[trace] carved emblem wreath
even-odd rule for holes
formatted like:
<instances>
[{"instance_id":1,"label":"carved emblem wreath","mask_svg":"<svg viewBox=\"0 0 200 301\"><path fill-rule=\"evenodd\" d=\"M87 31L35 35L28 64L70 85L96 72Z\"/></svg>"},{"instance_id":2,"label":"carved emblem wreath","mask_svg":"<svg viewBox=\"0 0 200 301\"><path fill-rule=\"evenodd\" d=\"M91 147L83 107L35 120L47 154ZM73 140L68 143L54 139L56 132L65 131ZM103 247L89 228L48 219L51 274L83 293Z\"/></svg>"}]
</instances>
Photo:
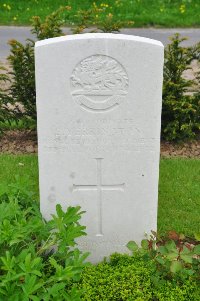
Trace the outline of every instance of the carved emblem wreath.
<instances>
[{"instance_id":1,"label":"carved emblem wreath","mask_svg":"<svg viewBox=\"0 0 200 301\"><path fill-rule=\"evenodd\" d=\"M122 65L114 59L110 57L103 55L94 55L87 58L80 62L75 68L71 76L71 81L72 95L81 106L85 109L95 112L95 111L100 112L109 110L118 105L127 93L128 87L128 77L126 72Z\"/></svg>"}]
</instances>

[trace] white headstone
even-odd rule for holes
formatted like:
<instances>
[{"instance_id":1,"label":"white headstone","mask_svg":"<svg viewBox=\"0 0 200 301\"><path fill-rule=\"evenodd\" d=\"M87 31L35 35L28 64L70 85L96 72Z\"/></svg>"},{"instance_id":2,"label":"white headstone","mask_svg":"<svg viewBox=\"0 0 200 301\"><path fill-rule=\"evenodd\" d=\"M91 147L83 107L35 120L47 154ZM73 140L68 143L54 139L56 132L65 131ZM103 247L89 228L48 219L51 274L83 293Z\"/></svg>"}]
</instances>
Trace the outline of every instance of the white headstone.
<instances>
[{"instance_id":1,"label":"white headstone","mask_svg":"<svg viewBox=\"0 0 200 301\"><path fill-rule=\"evenodd\" d=\"M159 41L133 36L109 34L84 34L55 38L42 41L36 43L36 77L38 124L39 155L40 191L41 212L47 220L55 210L56 203L60 203L65 210L69 206L81 205L82 210L86 211L82 219L82 224L87 226L87 236L79 240L80 249L90 251L91 255L90 259L95 262L114 252L125 252L127 241L132 240L140 242L144 235L152 230L156 230L157 222L157 205L160 143L161 99L162 89L163 46Z\"/></svg>"}]
</instances>

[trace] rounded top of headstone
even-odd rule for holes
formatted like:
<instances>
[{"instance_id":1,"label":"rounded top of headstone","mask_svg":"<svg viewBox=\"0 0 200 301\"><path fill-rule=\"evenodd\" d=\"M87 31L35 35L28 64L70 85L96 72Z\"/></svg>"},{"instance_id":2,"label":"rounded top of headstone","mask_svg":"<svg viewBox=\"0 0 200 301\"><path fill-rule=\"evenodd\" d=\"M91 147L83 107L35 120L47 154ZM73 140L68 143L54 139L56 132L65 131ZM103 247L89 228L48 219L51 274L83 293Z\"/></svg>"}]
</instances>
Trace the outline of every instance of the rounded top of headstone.
<instances>
[{"instance_id":1,"label":"rounded top of headstone","mask_svg":"<svg viewBox=\"0 0 200 301\"><path fill-rule=\"evenodd\" d=\"M120 40L133 41L161 47L165 47L164 46L160 41L144 37L137 36L131 35L120 34L106 33L86 33L82 34L69 35L53 38L52 38L39 41L36 42L35 47L38 47L52 44L57 43L63 42L80 40L97 39L107 39Z\"/></svg>"}]
</instances>

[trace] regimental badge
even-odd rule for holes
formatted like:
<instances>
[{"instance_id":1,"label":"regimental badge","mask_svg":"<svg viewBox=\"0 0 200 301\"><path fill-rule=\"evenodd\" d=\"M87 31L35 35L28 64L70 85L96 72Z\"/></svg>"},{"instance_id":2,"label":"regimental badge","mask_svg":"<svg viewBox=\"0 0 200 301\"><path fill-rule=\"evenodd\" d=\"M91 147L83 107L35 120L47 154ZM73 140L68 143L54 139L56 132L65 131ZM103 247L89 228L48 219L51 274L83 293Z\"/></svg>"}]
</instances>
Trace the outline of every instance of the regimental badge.
<instances>
[{"instance_id":1,"label":"regimental badge","mask_svg":"<svg viewBox=\"0 0 200 301\"><path fill-rule=\"evenodd\" d=\"M128 76L125 69L119 62L112 58L108 56L104 55L93 55L83 60L78 64L76 66L73 71L70 79L71 81L71 92L72 96L81 107L86 110L92 112L106 112L111 110L119 106L124 99L128 91Z\"/></svg>"}]
</instances>

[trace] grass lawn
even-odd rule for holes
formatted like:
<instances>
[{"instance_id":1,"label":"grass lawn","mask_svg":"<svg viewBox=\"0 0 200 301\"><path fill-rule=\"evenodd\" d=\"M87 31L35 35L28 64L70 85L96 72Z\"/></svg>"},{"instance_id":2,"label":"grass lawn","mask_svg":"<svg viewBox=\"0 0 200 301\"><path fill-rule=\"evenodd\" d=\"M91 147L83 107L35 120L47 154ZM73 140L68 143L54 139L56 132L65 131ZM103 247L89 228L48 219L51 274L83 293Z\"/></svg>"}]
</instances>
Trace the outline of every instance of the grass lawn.
<instances>
[{"instance_id":1,"label":"grass lawn","mask_svg":"<svg viewBox=\"0 0 200 301\"><path fill-rule=\"evenodd\" d=\"M162 159L160 167L159 199L158 220L158 229L160 233L164 233L169 230L174 230L189 235L200 232L200 160L188 159ZM16 156L12 155L0 155L0 195L6 192L12 193L18 189L33 192L34 196L38 199L38 163L36 155L20 155Z\"/></svg>"},{"instance_id":2,"label":"grass lawn","mask_svg":"<svg viewBox=\"0 0 200 301\"><path fill-rule=\"evenodd\" d=\"M63 5L68 5L72 7L69 16L66 20L66 25L76 22L76 16L77 10L90 8L94 1L98 7L99 6L104 9L106 14L111 13L113 14L116 20L125 21L134 21L134 26L138 27L143 26L186 27L200 26L200 0L104 0L106 1L100 0L53 0L0 0L0 24L19 25L23 25L30 24L31 17L37 15L43 18L54 10Z\"/></svg>"},{"instance_id":3,"label":"grass lawn","mask_svg":"<svg viewBox=\"0 0 200 301\"><path fill-rule=\"evenodd\" d=\"M200 231L200 160L190 159L162 159L160 167L159 198L158 217L158 228L160 233L167 231L172 229L182 233L191 235Z\"/></svg>"}]
</instances>

